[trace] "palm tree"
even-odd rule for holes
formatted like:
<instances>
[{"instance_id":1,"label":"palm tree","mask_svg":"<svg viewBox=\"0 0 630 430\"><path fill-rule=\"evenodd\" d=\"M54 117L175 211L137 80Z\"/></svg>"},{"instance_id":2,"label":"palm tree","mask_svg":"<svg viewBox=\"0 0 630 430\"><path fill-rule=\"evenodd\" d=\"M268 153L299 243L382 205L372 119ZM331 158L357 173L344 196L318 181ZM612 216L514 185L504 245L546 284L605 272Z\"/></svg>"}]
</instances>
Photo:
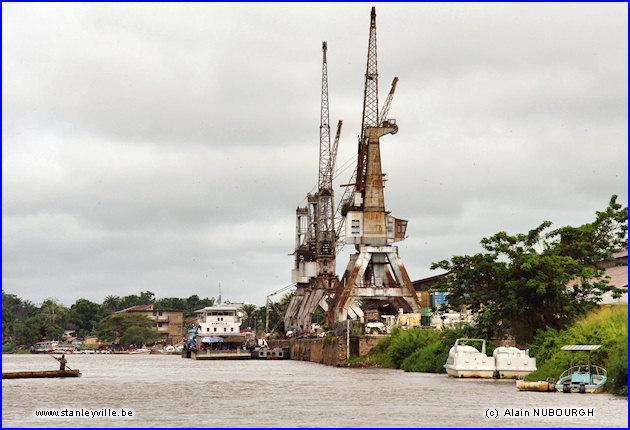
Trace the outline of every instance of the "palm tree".
<instances>
[{"instance_id":1,"label":"palm tree","mask_svg":"<svg viewBox=\"0 0 630 430\"><path fill-rule=\"evenodd\" d=\"M119 310L120 304L121 302L120 297L112 295L108 295L103 302L102 305L108 309L112 311L116 311Z\"/></svg>"},{"instance_id":2,"label":"palm tree","mask_svg":"<svg viewBox=\"0 0 630 430\"><path fill-rule=\"evenodd\" d=\"M245 303L240 309L244 314L243 320L241 325L241 329L253 326L253 322L257 311L257 307L253 304Z\"/></svg>"}]
</instances>

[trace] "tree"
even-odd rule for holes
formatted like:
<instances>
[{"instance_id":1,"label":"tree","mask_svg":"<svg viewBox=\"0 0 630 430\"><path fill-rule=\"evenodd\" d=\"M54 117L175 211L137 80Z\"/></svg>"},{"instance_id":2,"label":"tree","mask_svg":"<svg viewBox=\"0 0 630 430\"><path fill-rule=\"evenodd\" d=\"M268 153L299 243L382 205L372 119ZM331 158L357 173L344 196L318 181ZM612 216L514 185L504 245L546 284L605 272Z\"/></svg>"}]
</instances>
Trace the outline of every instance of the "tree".
<instances>
[{"instance_id":1,"label":"tree","mask_svg":"<svg viewBox=\"0 0 630 430\"><path fill-rule=\"evenodd\" d=\"M158 337L158 333L151 329L146 327L133 326L126 329L120 340L121 345L126 346L135 345L137 346L150 344L155 343Z\"/></svg>"},{"instance_id":2,"label":"tree","mask_svg":"<svg viewBox=\"0 0 630 430\"><path fill-rule=\"evenodd\" d=\"M239 309L244 313L244 317L240 328L242 329L254 327L254 322L257 316L257 306L252 304L245 304Z\"/></svg>"},{"instance_id":3,"label":"tree","mask_svg":"<svg viewBox=\"0 0 630 430\"><path fill-rule=\"evenodd\" d=\"M18 323L15 327L15 337L17 344L24 345L32 344L41 340L45 334L45 325L39 316L34 316L29 318L23 323Z\"/></svg>"},{"instance_id":4,"label":"tree","mask_svg":"<svg viewBox=\"0 0 630 430\"><path fill-rule=\"evenodd\" d=\"M68 321L77 325L81 336L87 336L93 334L95 330L98 326L99 322L103 317L106 310L98 304L85 299L78 299L70 308Z\"/></svg>"},{"instance_id":5,"label":"tree","mask_svg":"<svg viewBox=\"0 0 630 430\"><path fill-rule=\"evenodd\" d=\"M610 291L616 295L626 291L609 284L608 280L602 277L605 269L597 263L613 259L611 254L627 247L627 209L616 203L617 196L613 196L607 209L597 213L595 222L578 227L565 227L543 234L552 225L547 220L526 234L509 235L502 231L489 238L482 239L481 243L486 252L473 255L457 256L433 264L432 269L440 268L450 272L449 276L442 277L433 290L449 292L449 305L457 309L464 305L477 315L477 325L487 336L501 336L511 333L519 344L530 342L538 329L548 328L561 329L598 302L604 292Z\"/></svg>"},{"instance_id":6,"label":"tree","mask_svg":"<svg viewBox=\"0 0 630 430\"><path fill-rule=\"evenodd\" d=\"M36 315L37 307L31 302L27 300L22 300L15 295L6 293L2 290L2 333L3 341L14 341L16 335L15 330L17 325L24 322L29 318Z\"/></svg>"},{"instance_id":7,"label":"tree","mask_svg":"<svg viewBox=\"0 0 630 430\"><path fill-rule=\"evenodd\" d=\"M98 326L97 335L100 339L108 341L114 341L119 338L121 338L130 327L142 327L150 329L153 325L153 321L146 315L137 313L122 313L111 315L101 320Z\"/></svg>"},{"instance_id":8,"label":"tree","mask_svg":"<svg viewBox=\"0 0 630 430\"><path fill-rule=\"evenodd\" d=\"M57 340L61 339L64 334L64 330L61 325L56 324L54 325L48 325L45 330L45 332L46 336L50 338L52 340Z\"/></svg>"},{"instance_id":9,"label":"tree","mask_svg":"<svg viewBox=\"0 0 630 430\"><path fill-rule=\"evenodd\" d=\"M114 312L122 309L121 304L121 300L119 296L112 295L108 295L104 300L102 304L102 306L112 312Z\"/></svg>"}]
</instances>

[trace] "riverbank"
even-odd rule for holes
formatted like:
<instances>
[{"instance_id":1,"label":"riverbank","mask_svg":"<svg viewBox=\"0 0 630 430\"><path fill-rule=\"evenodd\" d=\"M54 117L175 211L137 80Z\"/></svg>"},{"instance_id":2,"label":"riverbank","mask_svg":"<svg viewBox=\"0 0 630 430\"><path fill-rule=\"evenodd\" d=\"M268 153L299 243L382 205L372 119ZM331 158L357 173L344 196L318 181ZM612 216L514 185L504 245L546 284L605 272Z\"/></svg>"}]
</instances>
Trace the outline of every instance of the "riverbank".
<instances>
[{"instance_id":1,"label":"riverbank","mask_svg":"<svg viewBox=\"0 0 630 430\"><path fill-rule=\"evenodd\" d=\"M615 394L627 395L628 368L627 339L628 305L603 305L593 309L584 317L565 330L558 331L551 329L539 333L528 347L531 355L536 357L538 370L524 379L531 381L544 380L548 377L555 379L569 366L570 354L559 349L566 344L598 344L603 346L592 354L592 362L606 368L608 372L608 391ZM390 336L384 337L367 354L349 358L346 364L355 367L380 367L400 369L410 372L443 373L449 350L459 337L478 337L473 328L468 327L463 329L437 331L414 328L405 330L395 329ZM488 341L487 355L491 355L498 344ZM576 363L579 358L587 359L585 354L583 358L576 356Z\"/></svg>"}]
</instances>

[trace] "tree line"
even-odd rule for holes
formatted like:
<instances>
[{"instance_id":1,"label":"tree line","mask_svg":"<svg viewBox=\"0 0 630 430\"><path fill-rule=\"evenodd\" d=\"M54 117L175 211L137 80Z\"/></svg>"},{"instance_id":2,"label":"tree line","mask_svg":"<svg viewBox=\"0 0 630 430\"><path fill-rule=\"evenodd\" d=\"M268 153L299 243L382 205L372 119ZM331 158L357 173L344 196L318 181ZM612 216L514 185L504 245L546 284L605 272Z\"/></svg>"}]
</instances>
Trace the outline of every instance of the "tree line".
<instances>
[{"instance_id":1,"label":"tree line","mask_svg":"<svg viewBox=\"0 0 630 430\"><path fill-rule=\"evenodd\" d=\"M155 309L182 311L184 319L193 315L194 311L214 304L214 298L201 298L197 295L192 295L187 298L172 297L156 299L155 294L149 291L142 292L138 295L133 294L122 297L111 295L107 296L101 304L80 297L70 308L63 305L53 298L46 299L41 305L37 306L29 300L24 300L13 294L7 294L2 290L2 332L3 344L10 343L21 345L28 345L44 339L61 339L66 329L76 331L81 338L94 335L104 335L109 341L112 332L117 332L106 326L101 327L103 321L113 313L133 306L153 304ZM131 321L135 327L150 327L152 323L147 317L145 321Z\"/></svg>"}]
</instances>

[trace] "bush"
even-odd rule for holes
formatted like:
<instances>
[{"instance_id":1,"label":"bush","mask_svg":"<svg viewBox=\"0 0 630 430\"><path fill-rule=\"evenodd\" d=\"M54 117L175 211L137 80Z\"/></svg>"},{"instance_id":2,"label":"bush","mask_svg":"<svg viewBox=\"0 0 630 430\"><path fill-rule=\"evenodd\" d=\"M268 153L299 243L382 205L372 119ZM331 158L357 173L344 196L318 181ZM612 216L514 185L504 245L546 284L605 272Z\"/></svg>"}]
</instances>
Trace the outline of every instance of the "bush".
<instances>
[{"instance_id":1,"label":"bush","mask_svg":"<svg viewBox=\"0 0 630 430\"><path fill-rule=\"evenodd\" d=\"M10 353L17 345L14 343L9 343L2 345L2 353Z\"/></svg>"},{"instance_id":2,"label":"bush","mask_svg":"<svg viewBox=\"0 0 630 430\"><path fill-rule=\"evenodd\" d=\"M440 373L444 371L443 365L445 361L442 360L442 342L435 342L418 349L402 361L400 368L406 371L417 372L421 372Z\"/></svg>"},{"instance_id":3,"label":"bush","mask_svg":"<svg viewBox=\"0 0 630 430\"><path fill-rule=\"evenodd\" d=\"M405 330L396 328L392 331L391 342L387 349L386 354L387 356L396 367L399 368L404 360L418 349L425 346L434 341L438 338L439 334L434 331L417 328L411 328Z\"/></svg>"}]
</instances>

